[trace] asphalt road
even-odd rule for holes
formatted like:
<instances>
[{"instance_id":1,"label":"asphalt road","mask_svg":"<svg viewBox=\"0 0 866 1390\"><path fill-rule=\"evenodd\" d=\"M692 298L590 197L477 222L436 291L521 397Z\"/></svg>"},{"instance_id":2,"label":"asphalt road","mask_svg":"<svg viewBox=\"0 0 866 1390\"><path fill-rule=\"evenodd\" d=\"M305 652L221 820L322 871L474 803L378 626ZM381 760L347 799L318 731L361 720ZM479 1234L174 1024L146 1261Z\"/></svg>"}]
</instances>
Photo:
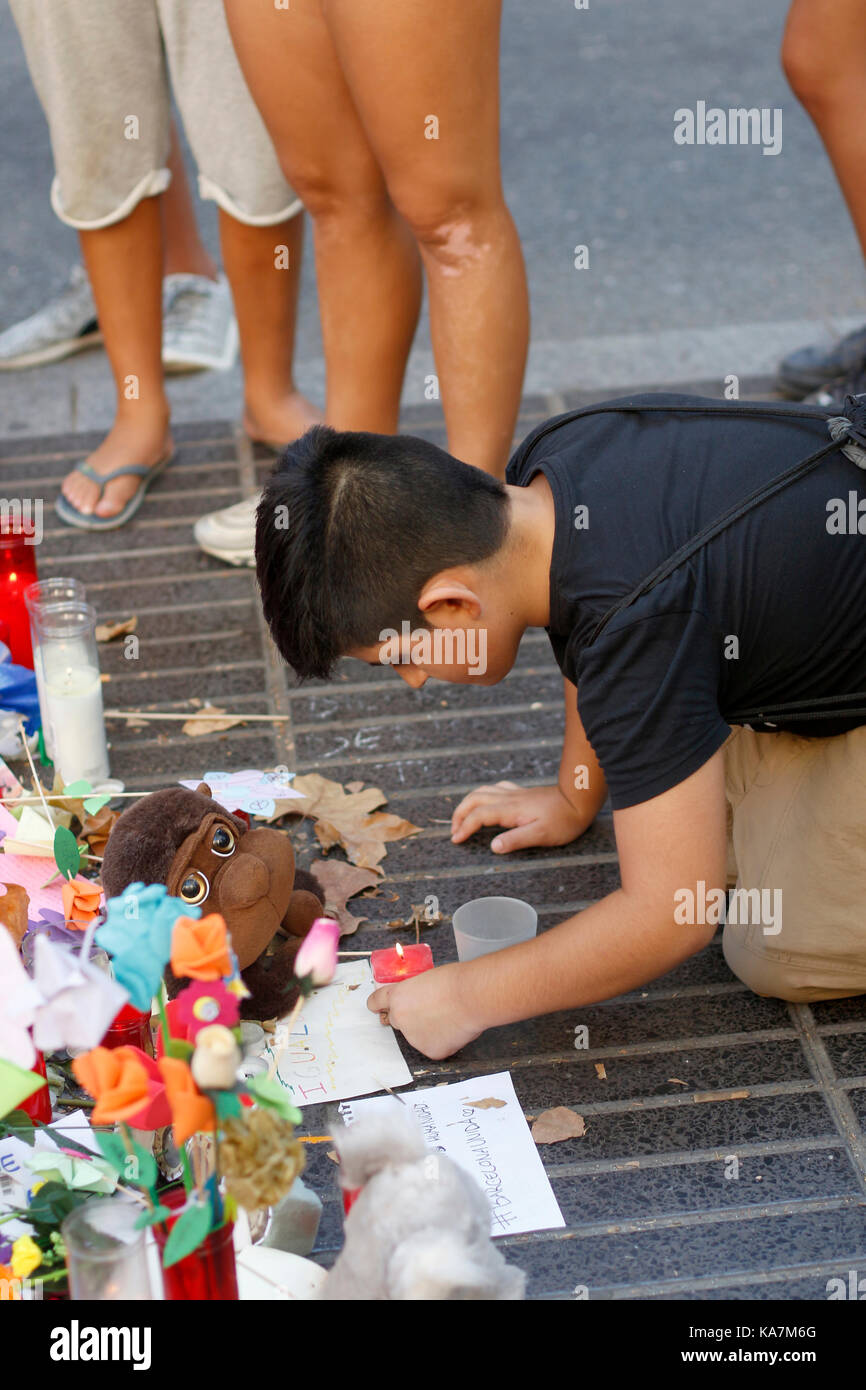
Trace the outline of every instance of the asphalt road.
<instances>
[{"instance_id":1,"label":"asphalt road","mask_svg":"<svg viewBox=\"0 0 866 1390\"><path fill-rule=\"evenodd\" d=\"M502 53L502 143L507 193L524 245L531 284L533 339L528 390L595 389L769 371L780 352L814 333L846 327L866 310L862 260L834 177L811 124L786 86L777 55L788 0L730 0L723 6L696 5L693 0L589 0L589 8L577 11L572 0L505 0ZM31 86L11 16L5 4L0 9L0 96L4 126L0 165L0 326L30 313L60 284L77 252L75 234L56 220L48 203L52 166L45 123ZM0 377L0 435L99 426L111 418L112 393L104 356L93 352L66 364ZM706 106L781 109L782 150L770 157L757 145L678 145L674 139L676 109ZM228 376L205 373L171 383L177 419L227 418L240 403L238 369ZM320 397L324 382L311 259L306 257L298 349L298 381ZM422 398L424 374L432 369L426 320L421 324L407 379L406 400ZM208 243L215 247L215 210L202 204L202 223ZM574 268L576 245L589 247L589 268Z\"/></svg>"}]
</instances>

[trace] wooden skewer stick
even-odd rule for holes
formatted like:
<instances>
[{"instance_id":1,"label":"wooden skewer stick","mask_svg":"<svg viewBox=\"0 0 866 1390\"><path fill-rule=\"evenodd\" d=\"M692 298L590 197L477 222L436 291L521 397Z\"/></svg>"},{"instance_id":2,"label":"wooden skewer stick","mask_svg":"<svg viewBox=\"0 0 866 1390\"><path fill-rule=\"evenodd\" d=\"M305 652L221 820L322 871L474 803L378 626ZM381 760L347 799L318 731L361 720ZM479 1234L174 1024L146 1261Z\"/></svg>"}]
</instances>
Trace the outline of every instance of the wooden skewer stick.
<instances>
[{"instance_id":1,"label":"wooden skewer stick","mask_svg":"<svg viewBox=\"0 0 866 1390\"><path fill-rule=\"evenodd\" d=\"M270 715L227 711L215 712L150 712L138 710L121 710L109 709L104 711L105 718L136 718L144 720L207 720L216 721L226 719L263 722L286 722L290 715Z\"/></svg>"}]
</instances>

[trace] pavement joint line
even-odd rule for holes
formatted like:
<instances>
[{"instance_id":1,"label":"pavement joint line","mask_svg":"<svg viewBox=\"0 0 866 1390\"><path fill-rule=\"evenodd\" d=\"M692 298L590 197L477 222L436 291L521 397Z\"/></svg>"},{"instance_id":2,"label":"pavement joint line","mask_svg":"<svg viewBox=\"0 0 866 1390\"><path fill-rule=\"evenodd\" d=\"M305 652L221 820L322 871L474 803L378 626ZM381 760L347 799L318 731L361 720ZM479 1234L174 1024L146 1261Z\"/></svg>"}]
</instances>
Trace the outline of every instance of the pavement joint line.
<instances>
[{"instance_id":1,"label":"pavement joint line","mask_svg":"<svg viewBox=\"0 0 866 1390\"><path fill-rule=\"evenodd\" d=\"M60 555L48 555L40 557L43 565L51 565L77 563L106 563L111 562L157 558L170 555L182 554L196 556L202 554L194 542L190 544L159 547L130 547L122 551L71 552ZM202 571L173 576L179 579L201 576ZM160 574L160 582L165 582L166 576ZM149 581L153 583L153 575Z\"/></svg>"},{"instance_id":2,"label":"pavement joint line","mask_svg":"<svg viewBox=\"0 0 866 1390\"><path fill-rule=\"evenodd\" d=\"M567 857L541 858L509 864L497 865L486 871L488 873L514 874L535 869L552 869L578 865L591 866L618 862L617 854L613 853L577 854ZM446 868L434 868L410 872L400 872L387 875L387 883L427 882L438 876L451 880L471 877L484 876L486 872L476 864Z\"/></svg>"},{"instance_id":3,"label":"pavement joint line","mask_svg":"<svg viewBox=\"0 0 866 1390\"><path fill-rule=\"evenodd\" d=\"M584 1239L602 1236L615 1236L725 1224L749 1220L772 1219L829 1211L840 1211L863 1206L863 1198L850 1194L837 1197L791 1199L727 1208L712 1208L697 1212L663 1214L613 1221L597 1220L572 1224L551 1234L558 1234L559 1238Z\"/></svg>"},{"instance_id":4,"label":"pavement joint line","mask_svg":"<svg viewBox=\"0 0 866 1390\"><path fill-rule=\"evenodd\" d=\"M141 651L146 650L151 657L163 647L190 643L247 637L249 633L248 628L236 627L206 632L195 632L163 635L158 638L150 638L140 636L139 647ZM106 647L111 644L101 644ZM140 612L135 615L141 617Z\"/></svg>"},{"instance_id":5,"label":"pavement joint line","mask_svg":"<svg viewBox=\"0 0 866 1390\"><path fill-rule=\"evenodd\" d=\"M323 772L330 765L339 766L348 760L352 766L386 763L398 764L411 762L426 758L465 757L469 750L466 745L451 745L427 750L407 750L390 753L380 752L361 753L355 750L345 749L329 757L301 761L298 770L307 772L318 771ZM480 744L473 742L471 751L475 754L518 751L551 748L561 748L562 740L561 736L536 739L518 740L505 743L490 743Z\"/></svg>"},{"instance_id":6,"label":"pavement joint line","mask_svg":"<svg viewBox=\"0 0 866 1390\"><path fill-rule=\"evenodd\" d=\"M61 462L66 459L79 457L82 450L96 445L88 445L88 440L105 432L100 430L88 430L76 433L71 431L71 437L80 440L71 450L43 451L29 454L12 453L0 458L0 468L12 463L49 462L54 461ZM230 450L232 446L231 436L222 435L214 438L206 437L197 437L180 441L178 449L224 446ZM64 438L70 437L69 433L61 432L55 437ZM26 443L28 436L24 436L21 442ZM228 426L232 422L225 422Z\"/></svg>"},{"instance_id":7,"label":"pavement joint line","mask_svg":"<svg viewBox=\"0 0 866 1390\"><path fill-rule=\"evenodd\" d=\"M285 668L270 637L261 604L257 600L254 571L247 569L253 599L265 674L265 681L270 713L286 716L278 724L271 726L271 735L276 750L275 765L284 765L290 770L294 770L296 759L296 748L285 674ZM235 447L238 460L242 488L245 496L250 496L258 490L253 445L245 431L238 425L234 432Z\"/></svg>"},{"instance_id":8,"label":"pavement joint line","mask_svg":"<svg viewBox=\"0 0 866 1390\"><path fill-rule=\"evenodd\" d=\"M866 1031L866 1018L859 1020L841 1021L834 1023L816 1025L816 1033L822 1037L826 1036L856 1034Z\"/></svg>"},{"instance_id":9,"label":"pavement joint line","mask_svg":"<svg viewBox=\"0 0 866 1390\"><path fill-rule=\"evenodd\" d=\"M579 1050L579 1061L626 1059L663 1053L679 1053L691 1049L711 1050L765 1043L798 1041L795 1028L777 1028L773 1029L758 1029L748 1032L691 1036L654 1040ZM578 1052L577 1048L567 1051L484 1059L484 1064L490 1073L513 1068L536 1068L574 1062ZM461 1080L459 1073L465 1071L465 1064L449 1063L447 1059L425 1068L413 1068L413 1076L416 1080L432 1074L457 1074L457 1079ZM465 1077L467 1084L472 1081L472 1077Z\"/></svg>"},{"instance_id":10,"label":"pavement joint line","mask_svg":"<svg viewBox=\"0 0 866 1390\"><path fill-rule=\"evenodd\" d=\"M353 695L373 694L383 691L394 694L399 688L391 677L383 680L374 680L340 683L333 683L323 686L306 685L290 690L290 694L293 699L313 700L318 699L338 699L344 695ZM558 669L551 665L546 668L531 666L515 666L501 686L507 688L509 682L519 679L546 677L560 679ZM376 716L381 719L388 716ZM327 717L331 718L331 711Z\"/></svg>"},{"instance_id":11,"label":"pavement joint line","mask_svg":"<svg viewBox=\"0 0 866 1390\"><path fill-rule=\"evenodd\" d=\"M252 599L245 597L204 601L199 604L181 609L171 604L144 607L136 605L136 616L140 618L187 612L193 615L204 610L217 609L222 610L235 607L252 607ZM115 620L122 614L128 613L129 605L122 607L105 609L101 607L99 615L102 620ZM92 585L93 590L98 589L100 585Z\"/></svg>"},{"instance_id":12,"label":"pavement joint line","mask_svg":"<svg viewBox=\"0 0 866 1390\"><path fill-rule=\"evenodd\" d=\"M795 1282L802 1279L847 1276L853 1259L858 1263L866 1259L866 1249L861 1253L838 1261L828 1262L812 1262L780 1266L768 1270L736 1272L669 1279L651 1280L642 1283L622 1284L588 1285L594 1301L633 1301L654 1294L659 1296L728 1289L743 1286L758 1288L767 1285ZM574 1289L530 1296L531 1301L574 1301Z\"/></svg>"},{"instance_id":13,"label":"pavement joint line","mask_svg":"<svg viewBox=\"0 0 866 1390\"><path fill-rule=\"evenodd\" d=\"M263 659L231 663L222 663L210 665L205 672L198 667L175 667L143 672L122 672L112 677L111 684L121 680L141 682L156 679L191 675L204 678L217 673L221 674L261 668L265 664ZM225 695L226 699L235 698L230 695ZM227 710L227 715L234 712Z\"/></svg>"},{"instance_id":14,"label":"pavement joint line","mask_svg":"<svg viewBox=\"0 0 866 1390\"><path fill-rule=\"evenodd\" d=\"M243 567L222 567L218 570L215 566L209 569L154 575L131 576L126 578L88 582L88 592L121 588L125 591L135 587L160 585L188 585L192 583L212 582L219 573L226 579L248 578L249 570ZM178 605L175 611L192 613L196 611L197 604ZM62 564L79 557L68 556L52 562Z\"/></svg>"},{"instance_id":15,"label":"pavement joint line","mask_svg":"<svg viewBox=\"0 0 866 1390\"><path fill-rule=\"evenodd\" d=\"M648 1095L608 1101L578 1101L582 1115L601 1117L664 1110L689 1109L697 1105L734 1102L738 1103L751 1100L815 1094L821 1091L820 1084L812 1080L768 1082L738 1086L731 1086L709 1091L686 1090L675 1094L652 1093Z\"/></svg>"},{"instance_id":16,"label":"pavement joint line","mask_svg":"<svg viewBox=\"0 0 866 1390\"><path fill-rule=\"evenodd\" d=\"M820 1088L832 1118L844 1142L862 1191L866 1195L866 1140L847 1093L841 1088L833 1065L822 1039L818 1033L811 1008L807 1004L789 1003L787 1007L795 1026L810 1070Z\"/></svg>"},{"instance_id":17,"label":"pavement joint line","mask_svg":"<svg viewBox=\"0 0 866 1390\"><path fill-rule=\"evenodd\" d=\"M557 710L562 711L562 699L558 701L540 701L466 708L461 707L430 709L415 713L400 713L399 718L401 725L432 724L457 719L484 719ZM339 730L360 730L393 727L396 715L391 714L354 719L339 718ZM327 718L317 722L297 724L296 729L297 734L318 734L327 729Z\"/></svg>"},{"instance_id":18,"label":"pavement joint line","mask_svg":"<svg viewBox=\"0 0 866 1390\"><path fill-rule=\"evenodd\" d=\"M700 1164L722 1162L735 1155L738 1159L770 1157L776 1155L833 1151L847 1159L847 1152L837 1135L793 1140L782 1140L730 1145L707 1150L679 1150L668 1153L657 1153L626 1158L597 1159L559 1164L544 1164L545 1172L549 1179L596 1176L609 1173L622 1174L647 1169L693 1166Z\"/></svg>"}]
</instances>

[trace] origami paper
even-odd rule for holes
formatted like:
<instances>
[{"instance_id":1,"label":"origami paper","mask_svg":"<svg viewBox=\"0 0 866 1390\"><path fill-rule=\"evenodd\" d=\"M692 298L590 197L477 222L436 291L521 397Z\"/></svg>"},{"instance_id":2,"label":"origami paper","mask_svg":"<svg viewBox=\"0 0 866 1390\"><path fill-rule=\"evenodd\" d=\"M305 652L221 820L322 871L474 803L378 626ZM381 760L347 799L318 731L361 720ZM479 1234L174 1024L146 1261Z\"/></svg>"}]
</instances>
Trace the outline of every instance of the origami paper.
<instances>
[{"instance_id":1,"label":"origami paper","mask_svg":"<svg viewBox=\"0 0 866 1390\"><path fill-rule=\"evenodd\" d=\"M34 943L33 981L45 1001L36 1009L33 1021L33 1038L37 1047L45 1053L57 1052L62 1048L92 1048L98 1045L128 997L127 991L103 971L81 956L50 941L45 935L39 934Z\"/></svg>"},{"instance_id":2,"label":"origami paper","mask_svg":"<svg viewBox=\"0 0 866 1390\"><path fill-rule=\"evenodd\" d=\"M232 963L229 938L225 921L220 914L212 913L198 920L182 916L175 924L171 949L171 969L177 977L206 981L215 981L232 973Z\"/></svg>"},{"instance_id":3,"label":"origami paper","mask_svg":"<svg viewBox=\"0 0 866 1390\"><path fill-rule=\"evenodd\" d=\"M165 1086L172 1117L173 1131L175 1144L179 1146L197 1132L214 1130L216 1126L216 1115L212 1102L199 1092L189 1068L185 1062L169 1057L162 1057L158 1064Z\"/></svg>"},{"instance_id":4,"label":"origami paper","mask_svg":"<svg viewBox=\"0 0 866 1390\"><path fill-rule=\"evenodd\" d=\"M88 1190L100 1195L110 1194L117 1186L117 1174L109 1162L99 1157L85 1158L66 1154L61 1151L54 1152L38 1151L30 1154L27 1160L27 1168L43 1182L54 1181L62 1183L70 1188Z\"/></svg>"},{"instance_id":5,"label":"origami paper","mask_svg":"<svg viewBox=\"0 0 866 1390\"><path fill-rule=\"evenodd\" d=\"M41 994L26 972L12 938L8 932L3 929L0 933L0 1057L28 1070L36 1060L35 1050L28 1029L37 1008L43 1001Z\"/></svg>"},{"instance_id":6,"label":"origami paper","mask_svg":"<svg viewBox=\"0 0 866 1390\"><path fill-rule=\"evenodd\" d=\"M92 1113L93 1123L97 1125L125 1121L135 1128L155 1129L170 1123L171 1113L166 1097L166 1090L155 1061L137 1047L125 1046L115 1049L97 1047L73 1060L72 1069L77 1081L98 1101Z\"/></svg>"},{"instance_id":7,"label":"origami paper","mask_svg":"<svg viewBox=\"0 0 866 1390\"><path fill-rule=\"evenodd\" d=\"M128 992L132 1003L140 1012L148 1011L171 953L173 928L178 917L197 918L201 910L169 896L164 886L156 884L147 886L138 883L128 887L123 894L107 901L107 920L96 932L95 939L111 956L116 978Z\"/></svg>"},{"instance_id":8,"label":"origami paper","mask_svg":"<svg viewBox=\"0 0 866 1390\"><path fill-rule=\"evenodd\" d=\"M237 997L225 987L222 980L214 981L196 981L181 991L174 1001L176 1015L183 1026L183 1036L193 1042L198 1032L209 1025L218 1024L233 1028L239 1021L239 1005Z\"/></svg>"},{"instance_id":9,"label":"origami paper","mask_svg":"<svg viewBox=\"0 0 866 1390\"><path fill-rule=\"evenodd\" d=\"M98 916L102 898L102 891L99 886L81 878L73 878L62 885L61 894L66 925L71 928L83 931Z\"/></svg>"},{"instance_id":10,"label":"origami paper","mask_svg":"<svg viewBox=\"0 0 866 1390\"><path fill-rule=\"evenodd\" d=\"M45 1084L45 1079L37 1074L17 1066L8 1060L0 1060L0 1119L16 1108Z\"/></svg>"}]
</instances>

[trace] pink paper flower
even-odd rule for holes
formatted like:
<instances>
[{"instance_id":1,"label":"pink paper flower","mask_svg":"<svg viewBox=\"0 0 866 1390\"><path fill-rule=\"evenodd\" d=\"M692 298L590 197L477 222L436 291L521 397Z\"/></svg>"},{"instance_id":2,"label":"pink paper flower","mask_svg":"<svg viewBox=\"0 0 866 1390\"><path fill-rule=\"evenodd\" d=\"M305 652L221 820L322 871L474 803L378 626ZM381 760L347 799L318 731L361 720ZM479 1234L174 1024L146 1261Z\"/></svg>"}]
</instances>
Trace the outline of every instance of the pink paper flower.
<instances>
[{"instance_id":1,"label":"pink paper flower","mask_svg":"<svg viewBox=\"0 0 866 1390\"><path fill-rule=\"evenodd\" d=\"M304 938L295 960L294 972L296 979L300 981L308 977L312 986L320 986L329 983L333 977L336 969L340 927L338 922L332 918L320 917L315 920Z\"/></svg>"},{"instance_id":2,"label":"pink paper flower","mask_svg":"<svg viewBox=\"0 0 866 1390\"><path fill-rule=\"evenodd\" d=\"M185 1025L187 1040L194 1041L199 1031L216 1023L232 1029L239 1021L239 1002L237 996L226 988L222 981L212 981L196 981L187 987L177 996L176 1003L177 1018Z\"/></svg>"}]
</instances>

